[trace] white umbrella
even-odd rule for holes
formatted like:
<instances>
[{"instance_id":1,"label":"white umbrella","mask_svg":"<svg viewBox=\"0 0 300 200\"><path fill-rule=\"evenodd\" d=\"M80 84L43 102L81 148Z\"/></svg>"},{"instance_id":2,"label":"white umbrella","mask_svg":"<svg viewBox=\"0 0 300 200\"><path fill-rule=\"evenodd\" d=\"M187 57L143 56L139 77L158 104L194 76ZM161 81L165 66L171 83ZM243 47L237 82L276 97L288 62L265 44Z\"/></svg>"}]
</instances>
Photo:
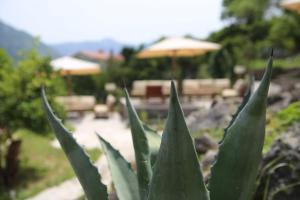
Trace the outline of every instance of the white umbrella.
<instances>
[{"instance_id":1,"label":"white umbrella","mask_svg":"<svg viewBox=\"0 0 300 200\"><path fill-rule=\"evenodd\" d=\"M51 61L51 66L55 69L53 70L61 71L59 72L63 75L82 75L97 74L101 72L99 64L71 57L65 56L67 57L62 57Z\"/></svg>"},{"instance_id":2,"label":"white umbrella","mask_svg":"<svg viewBox=\"0 0 300 200\"><path fill-rule=\"evenodd\" d=\"M101 72L100 65L96 63L86 61L71 57L65 56L67 57L62 57L51 61L51 63L50 63L54 70L55 70L59 71L62 76L66 76L66 78L69 96L70 95L72 94L71 83L71 75L85 75L98 74Z\"/></svg>"}]
</instances>

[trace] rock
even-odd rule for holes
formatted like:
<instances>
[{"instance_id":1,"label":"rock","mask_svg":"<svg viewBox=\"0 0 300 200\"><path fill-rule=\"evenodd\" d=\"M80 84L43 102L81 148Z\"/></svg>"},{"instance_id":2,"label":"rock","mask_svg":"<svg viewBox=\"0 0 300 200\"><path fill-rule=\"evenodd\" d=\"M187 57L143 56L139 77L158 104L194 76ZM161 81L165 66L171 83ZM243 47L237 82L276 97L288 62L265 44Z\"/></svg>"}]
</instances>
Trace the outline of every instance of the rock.
<instances>
[{"instance_id":1,"label":"rock","mask_svg":"<svg viewBox=\"0 0 300 200\"><path fill-rule=\"evenodd\" d=\"M108 199L111 200L118 200L118 198L116 192L113 192L109 194Z\"/></svg>"},{"instance_id":2,"label":"rock","mask_svg":"<svg viewBox=\"0 0 300 200\"><path fill-rule=\"evenodd\" d=\"M267 154L263 158L259 174L259 184L255 196L254 200L259 200L263 199L265 192L267 192L268 199L280 200L284 199L293 200L298 200L300 196L300 133L300 122L298 122L290 128L288 130L285 134L274 142L271 148Z\"/></svg>"},{"instance_id":3,"label":"rock","mask_svg":"<svg viewBox=\"0 0 300 200\"><path fill-rule=\"evenodd\" d=\"M215 149L217 149L218 145L217 142L215 142L212 138L207 135L204 135L195 139L195 148L197 152L197 153L201 154L205 154L208 150Z\"/></svg>"},{"instance_id":4,"label":"rock","mask_svg":"<svg viewBox=\"0 0 300 200\"><path fill-rule=\"evenodd\" d=\"M199 130L203 130L219 128L225 128L231 120L232 116L238 107L240 103L240 99L220 99L216 101L215 101L213 105L210 109L201 109L197 111L192 112L187 118L186 121L188 126L192 133Z\"/></svg>"},{"instance_id":5,"label":"rock","mask_svg":"<svg viewBox=\"0 0 300 200\"><path fill-rule=\"evenodd\" d=\"M217 149L213 149L215 150L210 150L206 152L206 153L203 157L201 161L201 166L203 174L203 176L205 180L205 182L207 182L210 175L210 171L211 167L215 161L218 151Z\"/></svg>"}]
</instances>

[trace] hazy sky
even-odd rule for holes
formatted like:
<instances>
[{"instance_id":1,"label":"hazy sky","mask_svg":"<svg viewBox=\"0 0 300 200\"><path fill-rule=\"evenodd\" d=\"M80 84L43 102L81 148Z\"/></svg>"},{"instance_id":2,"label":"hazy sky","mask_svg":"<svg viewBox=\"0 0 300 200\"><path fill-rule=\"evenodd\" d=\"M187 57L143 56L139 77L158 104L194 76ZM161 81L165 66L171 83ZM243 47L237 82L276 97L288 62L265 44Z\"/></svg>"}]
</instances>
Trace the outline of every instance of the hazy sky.
<instances>
[{"instance_id":1,"label":"hazy sky","mask_svg":"<svg viewBox=\"0 0 300 200\"><path fill-rule=\"evenodd\" d=\"M48 43L56 43L72 41L99 40L108 37L124 42L136 44L153 40L163 35L172 36L177 36L187 34L191 34L198 37L205 37L211 32L220 28L224 24L220 21L221 7L222 0L0 0L0 19L9 24L19 29L25 30L35 36L40 36L42 40Z\"/></svg>"}]
</instances>

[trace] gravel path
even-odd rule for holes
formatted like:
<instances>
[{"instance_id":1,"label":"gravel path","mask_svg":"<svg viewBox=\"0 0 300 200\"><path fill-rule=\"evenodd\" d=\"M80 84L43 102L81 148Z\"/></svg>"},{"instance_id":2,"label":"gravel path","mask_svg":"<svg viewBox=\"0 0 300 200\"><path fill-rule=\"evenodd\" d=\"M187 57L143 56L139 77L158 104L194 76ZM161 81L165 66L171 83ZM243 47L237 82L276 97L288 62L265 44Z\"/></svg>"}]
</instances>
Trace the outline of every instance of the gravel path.
<instances>
[{"instance_id":1,"label":"gravel path","mask_svg":"<svg viewBox=\"0 0 300 200\"><path fill-rule=\"evenodd\" d=\"M112 114L109 119L94 119L93 113L85 115L83 119L79 121L73 122L75 129L74 136L80 145L84 146L84 148L100 148L100 144L98 139L95 133L97 132L101 136L112 144L128 161L132 162L134 159L134 152L131 138L130 129L127 128L125 123L121 121L120 116L116 113ZM83 192L77 178L73 178L62 183L58 185L47 189L41 192L28 200L49 200L53 199L58 200L73 200L77 199L83 195ZM111 181L107 163L105 156L101 156L95 164L101 174L102 178L102 182L108 185ZM55 147L59 148L59 143L56 141L51 142Z\"/></svg>"}]
</instances>

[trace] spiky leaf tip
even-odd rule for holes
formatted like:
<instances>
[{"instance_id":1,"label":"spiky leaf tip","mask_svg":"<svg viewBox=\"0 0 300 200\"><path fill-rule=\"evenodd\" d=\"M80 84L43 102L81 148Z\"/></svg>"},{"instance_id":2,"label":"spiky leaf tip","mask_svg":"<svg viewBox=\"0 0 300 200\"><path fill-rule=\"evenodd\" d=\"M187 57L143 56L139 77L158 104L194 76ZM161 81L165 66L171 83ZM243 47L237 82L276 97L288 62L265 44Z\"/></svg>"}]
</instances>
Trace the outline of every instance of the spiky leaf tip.
<instances>
[{"instance_id":1,"label":"spiky leaf tip","mask_svg":"<svg viewBox=\"0 0 300 200\"><path fill-rule=\"evenodd\" d=\"M165 128L163 134L159 152L154 168L153 177L150 185L149 200L209 200L208 193L205 186L193 142L188 129L186 125L183 112L181 108L174 83L173 81L171 84L171 92L168 116Z\"/></svg>"},{"instance_id":2,"label":"spiky leaf tip","mask_svg":"<svg viewBox=\"0 0 300 200\"><path fill-rule=\"evenodd\" d=\"M261 160L265 134L266 109L268 92L271 77L272 67L272 56L269 60L268 65L259 87L238 114L230 127L228 128L226 137L220 146L217 159L211 170L211 176L209 183L210 196L211 200L220 200L224 199L237 200L247 200L251 199L253 193L256 177L258 170L259 164Z\"/></svg>"}]
</instances>

